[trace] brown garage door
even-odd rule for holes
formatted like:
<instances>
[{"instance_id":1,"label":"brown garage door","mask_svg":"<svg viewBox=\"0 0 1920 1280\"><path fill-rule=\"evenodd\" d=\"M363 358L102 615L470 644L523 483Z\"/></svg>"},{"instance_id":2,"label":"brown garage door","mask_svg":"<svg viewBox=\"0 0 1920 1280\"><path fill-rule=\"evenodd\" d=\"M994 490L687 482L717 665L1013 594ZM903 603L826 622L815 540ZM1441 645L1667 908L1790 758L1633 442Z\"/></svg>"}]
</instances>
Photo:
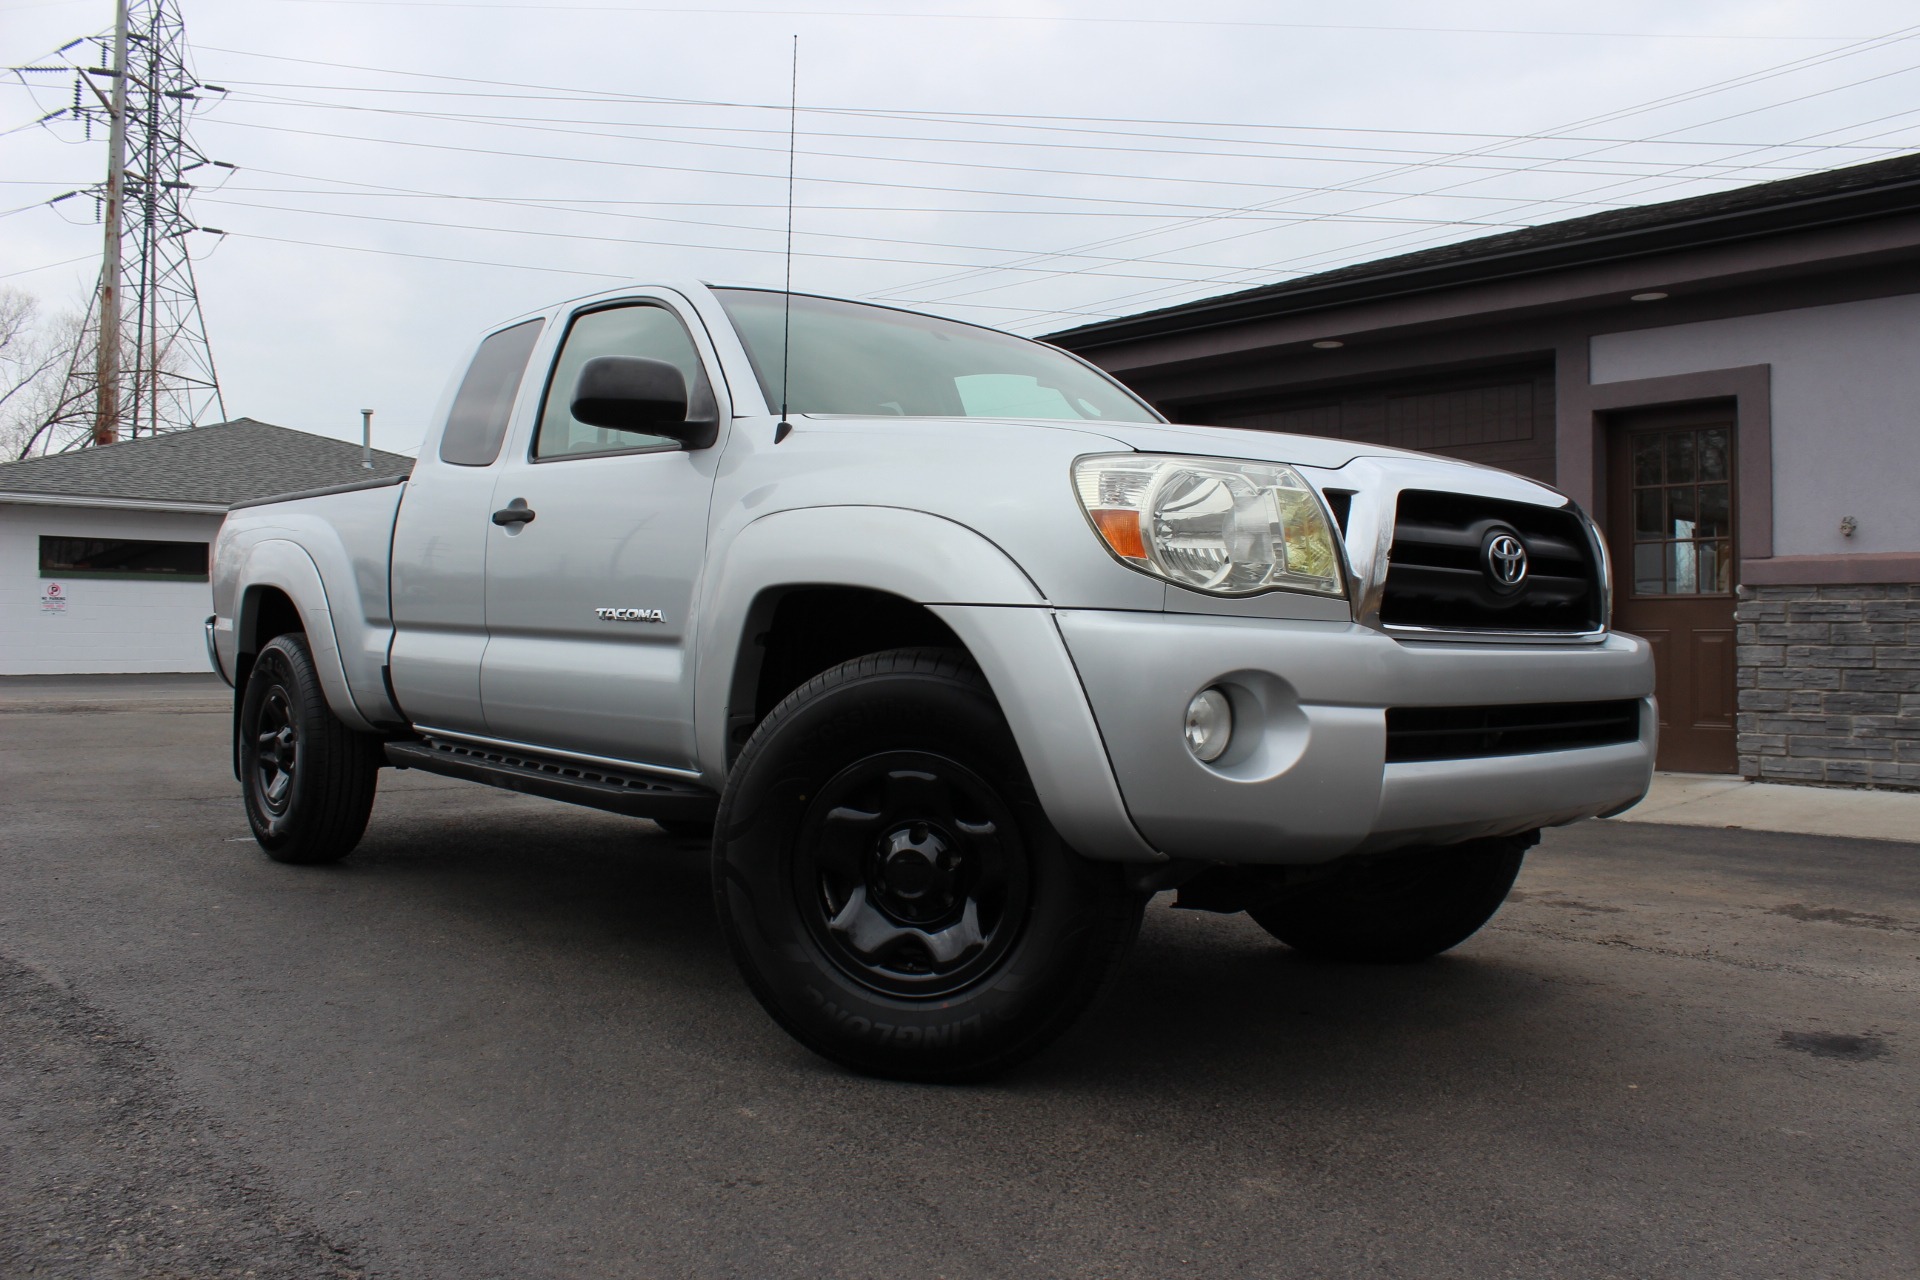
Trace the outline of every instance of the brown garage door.
<instances>
[{"instance_id":1,"label":"brown garage door","mask_svg":"<svg viewBox=\"0 0 1920 1280\"><path fill-rule=\"evenodd\" d=\"M1610 428L1607 529L1616 585L1615 626L1648 639L1654 647L1660 719L1659 768L1678 771L1724 773L1736 772L1734 625L1735 554L1734 415L1731 404L1620 415Z\"/></svg>"}]
</instances>

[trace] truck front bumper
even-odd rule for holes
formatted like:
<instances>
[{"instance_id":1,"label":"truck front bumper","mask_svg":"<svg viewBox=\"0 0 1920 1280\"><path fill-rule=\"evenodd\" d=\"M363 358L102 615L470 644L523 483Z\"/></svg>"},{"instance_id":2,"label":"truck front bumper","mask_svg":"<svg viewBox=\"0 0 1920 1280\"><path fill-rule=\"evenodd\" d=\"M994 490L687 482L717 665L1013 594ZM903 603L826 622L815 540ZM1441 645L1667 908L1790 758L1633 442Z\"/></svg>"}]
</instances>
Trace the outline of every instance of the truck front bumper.
<instances>
[{"instance_id":1,"label":"truck front bumper","mask_svg":"<svg viewBox=\"0 0 1920 1280\"><path fill-rule=\"evenodd\" d=\"M1502 835L1618 812L1643 797L1652 776L1656 730L1651 649L1636 637L1614 633L1598 643L1558 645L1406 642L1355 624L1107 611L1062 611L1054 615L1090 704L1129 815L1144 839L1168 857L1223 863L1308 864L1354 853ZM1639 703L1638 737L1597 746L1387 764L1388 708L1529 706L1628 700ZM1184 741L1185 712L1194 695L1213 686L1229 692L1236 726L1228 752L1211 765L1197 760Z\"/></svg>"}]
</instances>

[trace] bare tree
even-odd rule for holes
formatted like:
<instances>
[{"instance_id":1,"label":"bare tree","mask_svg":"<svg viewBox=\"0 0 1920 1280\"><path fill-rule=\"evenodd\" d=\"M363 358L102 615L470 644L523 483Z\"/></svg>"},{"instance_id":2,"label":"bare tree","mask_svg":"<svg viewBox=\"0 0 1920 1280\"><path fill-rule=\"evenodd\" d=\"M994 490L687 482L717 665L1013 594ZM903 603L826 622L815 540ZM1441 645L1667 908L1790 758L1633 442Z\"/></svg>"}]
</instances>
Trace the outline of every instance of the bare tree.
<instances>
[{"instance_id":1,"label":"bare tree","mask_svg":"<svg viewBox=\"0 0 1920 1280\"><path fill-rule=\"evenodd\" d=\"M97 329L89 312L71 311L47 319L32 296L0 288L0 457L23 458L35 453L55 453L91 443L95 427ZM133 341L127 338L121 366L136 378L170 378L174 361L171 349L157 352L157 372L147 373L138 366ZM131 423L132 434L141 434L137 423Z\"/></svg>"},{"instance_id":2,"label":"bare tree","mask_svg":"<svg viewBox=\"0 0 1920 1280\"><path fill-rule=\"evenodd\" d=\"M76 312L46 318L35 298L15 289L0 289L0 457L24 457L37 446L50 452L90 422L93 398L90 343L84 342L85 317Z\"/></svg>"},{"instance_id":3,"label":"bare tree","mask_svg":"<svg viewBox=\"0 0 1920 1280\"><path fill-rule=\"evenodd\" d=\"M68 355L51 343L39 322L39 308L36 298L16 289L0 288L0 446L8 456L16 455L33 429L27 425L42 389Z\"/></svg>"}]
</instances>

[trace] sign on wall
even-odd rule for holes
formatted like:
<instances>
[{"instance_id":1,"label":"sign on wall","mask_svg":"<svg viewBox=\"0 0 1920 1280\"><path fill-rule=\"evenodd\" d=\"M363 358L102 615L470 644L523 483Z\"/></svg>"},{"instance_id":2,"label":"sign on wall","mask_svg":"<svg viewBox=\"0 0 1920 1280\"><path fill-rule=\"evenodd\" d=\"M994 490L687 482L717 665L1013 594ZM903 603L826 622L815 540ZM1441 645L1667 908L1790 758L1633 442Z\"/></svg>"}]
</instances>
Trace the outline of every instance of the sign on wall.
<instances>
[{"instance_id":1,"label":"sign on wall","mask_svg":"<svg viewBox=\"0 0 1920 1280\"><path fill-rule=\"evenodd\" d=\"M40 599L40 609L43 614L62 615L68 610L68 594L60 582L48 582L43 587Z\"/></svg>"}]
</instances>

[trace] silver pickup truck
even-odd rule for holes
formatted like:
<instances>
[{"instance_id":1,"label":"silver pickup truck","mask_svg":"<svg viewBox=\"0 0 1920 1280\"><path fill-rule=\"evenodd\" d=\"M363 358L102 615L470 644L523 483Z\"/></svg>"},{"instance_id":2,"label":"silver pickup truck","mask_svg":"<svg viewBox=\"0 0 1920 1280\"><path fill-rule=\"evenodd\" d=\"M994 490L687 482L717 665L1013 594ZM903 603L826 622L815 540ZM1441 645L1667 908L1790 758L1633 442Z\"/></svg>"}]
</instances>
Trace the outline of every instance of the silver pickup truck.
<instances>
[{"instance_id":1,"label":"silver pickup truck","mask_svg":"<svg viewBox=\"0 0 1920 1280\"><path fill-rule=\"evenodd\" d=\"M622 288L492 328L447 392L411 477L242 505L226 519L214 552L211 660L235 688L234 763L258 843L281 862L324 863L348 855L365 830L381 766L419 769L651 819L676 837L710 840L717 914L750 989L780 1025L816 1052L861 1071L930 1081L981 1077L1032 1054L1070 1025L1119 966L1152 894L1177 889L1179 906L1241 912L1299 951L1354 961L1417 960L1461 943L1493 915L1541 828L1627 808L1649 785L1656 732L1649 645L1609 629L1609 566L1592 521L1552 488L1487 468L1355 442L1172 424L1097 368L1047 345L908 311L759 289Z\"/></svg>"}]
</instances>

